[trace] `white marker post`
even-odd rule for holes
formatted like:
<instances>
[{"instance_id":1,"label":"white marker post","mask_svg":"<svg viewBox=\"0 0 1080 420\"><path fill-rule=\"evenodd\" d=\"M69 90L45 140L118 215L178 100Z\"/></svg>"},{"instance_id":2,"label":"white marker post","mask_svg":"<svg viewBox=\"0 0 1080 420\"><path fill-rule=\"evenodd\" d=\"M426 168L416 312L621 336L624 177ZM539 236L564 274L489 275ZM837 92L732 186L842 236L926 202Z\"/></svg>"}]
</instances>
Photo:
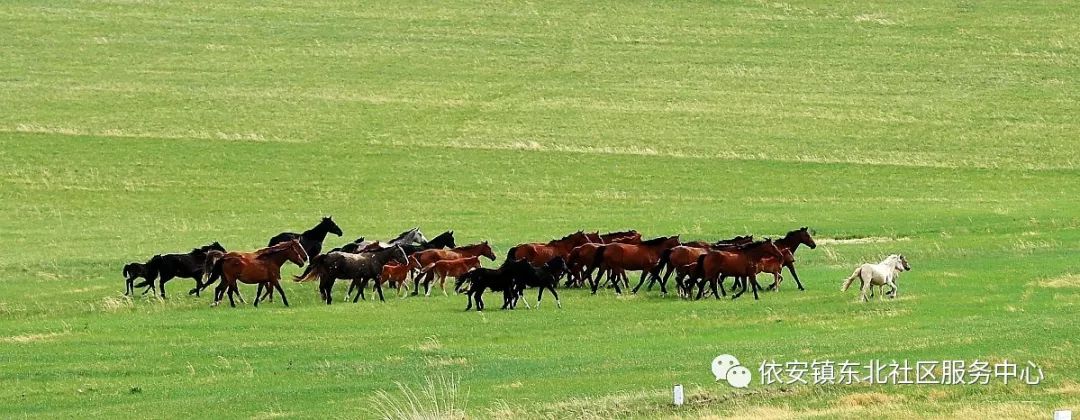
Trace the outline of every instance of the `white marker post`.
<instances>
[{"instance_id":1,"label":"white marker post","mask_svg":"<svg viewBox=\"0 0 1080 420\"><path fill-rule=\"evenodd\" d=\"M1054 420L1072 420L1072 410L1056 410L1054 413Z\"/></svg>"},{"instance_id":2,"label":"white marker post","mask_svg":"<svg viewBox=\"0 0 1080 420\"><path fill-rule=\"evenodd\" d=\"M682 406L684 403L684 395L683 386L680 384L675 384L673 390L674 406ZM1071 420L1070 418L1065 420Z\"/></svg>"}]
</instances>

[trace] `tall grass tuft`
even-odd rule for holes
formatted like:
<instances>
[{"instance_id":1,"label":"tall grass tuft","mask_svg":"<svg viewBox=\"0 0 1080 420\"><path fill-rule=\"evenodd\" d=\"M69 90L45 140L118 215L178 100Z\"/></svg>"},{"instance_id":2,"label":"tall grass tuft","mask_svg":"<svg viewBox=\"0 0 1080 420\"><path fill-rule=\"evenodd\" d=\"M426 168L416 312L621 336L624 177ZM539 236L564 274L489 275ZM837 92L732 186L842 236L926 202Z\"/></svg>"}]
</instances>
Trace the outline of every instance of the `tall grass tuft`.
<instances>
[{"instance_id":1,"label":"tall grass tuft","mask_svg":"<svg viewBox=\"0 0 1080 420\"><path fill-rule=\"evenodd\" d=\"M452 375L448 377L440 374L433 377L429 376L425 378L425 383L416 390L400 382L396 382L397 392L378 390L370 399L369 411L379 418L401 420L440 419L466 419L466 411L468 392L462 393L460 387L460 379Z\"/></svg>"}]
</instances>

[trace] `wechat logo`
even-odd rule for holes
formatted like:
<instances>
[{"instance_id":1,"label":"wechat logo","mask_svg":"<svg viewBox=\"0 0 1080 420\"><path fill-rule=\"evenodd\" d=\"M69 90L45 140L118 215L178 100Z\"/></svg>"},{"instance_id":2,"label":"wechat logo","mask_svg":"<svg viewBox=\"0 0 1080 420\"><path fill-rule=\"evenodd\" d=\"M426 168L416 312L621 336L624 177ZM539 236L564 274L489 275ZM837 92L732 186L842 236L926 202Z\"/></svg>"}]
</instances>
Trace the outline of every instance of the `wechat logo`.
<instances>
[{"instance_id":1,"label":"wechat logo","mask_svg":"<svg viewBox=\"0 0 1080 420\"><path fill-rule=\"evenodd\" d=\"M717 381L726 380L731 387L740 388L747 388L752 379L750 370L739 363L738 359L731 355L727 354L723 354L713 359L712 364L712 371Z\"/></svg>"}]
</instances>

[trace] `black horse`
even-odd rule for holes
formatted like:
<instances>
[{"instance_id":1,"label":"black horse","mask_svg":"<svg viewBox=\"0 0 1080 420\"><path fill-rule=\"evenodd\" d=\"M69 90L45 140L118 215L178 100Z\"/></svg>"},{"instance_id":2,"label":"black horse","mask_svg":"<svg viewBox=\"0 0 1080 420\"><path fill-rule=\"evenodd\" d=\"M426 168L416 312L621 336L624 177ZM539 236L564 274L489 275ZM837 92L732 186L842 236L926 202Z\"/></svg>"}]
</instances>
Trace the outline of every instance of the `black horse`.
<instances>
[{"instance_id":1,"label":"black horse","mask_svg":"<svg viewBox=\"0 0 1080 420\"><path fill-rule=\"evenodd\" d=\"M196 291L201 290L204 271L204 264L208 252L212 250L225 251L224 247L216 241L200 248L196 248L185 254L172 254L156 255L150 259L146 265L145 281L132 287L145 287L152 284L157 278L161 297L166 298L165 283L174 278L193 278L196 282Z\"/></svg>"},{"instance_id":2,"label":"black horse","mask_svg":"<svg viewBox=\"0 0 1080 420\"><path fill-rule=\"evenodd\" d=\"M371 243L370 241L367 241L365 237L361 236L355 240L340 247L336 247L332 249L328 252L339 252L356 253Z\"/></svg>"},{"instance_id":3,"label":"black horse","mask_svg":"<svg viewBox=\"0 0 1080 420\"><path fill-rule=\"evenodd\" d=\"M466 293L469 301L465 311L469 311L472 307L475 299L477 311L483 311L484 307L482 296L485 290L498 291L503 292L503 305L501 309L512 309L515 291L514 276L509 268L505 265L497 269L483 268L477 268L466 273L455 282L455 291L461 291L464 283L469 281L469 287Z\"/></svg>"},{"instance_id":4,"label":"black horse","mask_svg":"<svg viewBox=\"0 0 1080 420\"><path fill-rule=\"evenodd\" d=\"M431 240L429 241L418 244L406 244L401 246L407 255L424 250L431 249L456 248L456 243L453 230L449 230L440 234Z\"/></svg>"},{"instance_id":5,"label":"black horse","mask_svg":"<svg viewBox=\"0 0 1080 420\"><path fill-rule=\"evenodd\" d=\"M124 295L126 296L134 294L134 280L140 277L149 280L153 279L147 276L149 275L148 264L134 262L125 265L122 270L122 274L125 278L126 288ZM143 296L155 287L152 281L143 292Z\"/></svg>"},{"instance_id":6,"label":"black horse","mask_svg":"<svg viewBox=\"0 0 1080 420\"><path fill-rule=\"evenodd\" d=\"M313 258L321 253L323 240L324 242L327 233L333 233L340 237L343 233L339 226L333 221L331 216L323 218L316 226L300 234L292 232L283 232L271 238L267 246L271 246L294 239L299 240L301 245L307 253L309 259Z\"/></svg>"},{"instance_id":7,"label":"black horse","mask_svg":"<svg viewBox=\"0 0 1080 420\"><path fill-rule=\"evenodd\" d=\"M539 267L533 267L527 260L507 261L502 266L511 272L514 278L514 291L510 309L515 308L519 297L528 306L527 300L523 298L524 290L528 287L534 287L539 289L537 300L538 309L545 289L549 290L556 300L557 307L562 308L556 288L558 282L569 270L564 259L558 256Z\"/></svg>"}]
</instances>

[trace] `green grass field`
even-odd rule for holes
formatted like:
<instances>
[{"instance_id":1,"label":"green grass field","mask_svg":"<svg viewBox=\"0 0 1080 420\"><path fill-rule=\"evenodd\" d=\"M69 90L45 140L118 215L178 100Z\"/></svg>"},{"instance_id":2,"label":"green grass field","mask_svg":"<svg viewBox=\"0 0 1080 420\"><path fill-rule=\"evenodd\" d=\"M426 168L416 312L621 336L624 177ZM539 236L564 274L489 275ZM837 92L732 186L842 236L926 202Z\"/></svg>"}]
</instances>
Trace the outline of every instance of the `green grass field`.
<instances>
[{"instance_id":1,"label":"green grass field","mask_svg":"<svg viewBox=\"0 0 1080 420\"><path fill-rule=\"evenodd\" d=\"M1049 418L1054 408L1080 409L1079 327L1080 252L1080 20L1076 2L469 2L373 2L15 1L0 4L0 356L0 417L272 418L368 418L407 404L398 384L425 398L429 380L467 418L878 417ZM515 243L548 240L573 231L638 229L647 237L680 233L684 239L716 239L747 233L776 236L808 224L821 246L798 251L800 273L809 290L799 293L791 280L760 299L686 301L652 292L631 296L564 290L562 308L464 313L465 297L452 295L321 305L314 284L286 284L292 306L209 308L210 297L187 297L190 279L172 280L169 299L123 298L122 264L219 240L230 249L256 249L277 232L307 228L331 213L346 233L328 247L362 236L384 239L418 224L429 236L454 228L460 244L490 239L500 257ZM969 360L1037 362L1046 374L1041 385L760 385L740 391L713 380L709 362L720 353L733 353L756 372L760 360ZM903 252L915 269L902 277L899 299L864 303L837 288L855 265ZM689 402L678 409L670 404L671 386L686 385Z\"/></svg>"}]
</instances>

